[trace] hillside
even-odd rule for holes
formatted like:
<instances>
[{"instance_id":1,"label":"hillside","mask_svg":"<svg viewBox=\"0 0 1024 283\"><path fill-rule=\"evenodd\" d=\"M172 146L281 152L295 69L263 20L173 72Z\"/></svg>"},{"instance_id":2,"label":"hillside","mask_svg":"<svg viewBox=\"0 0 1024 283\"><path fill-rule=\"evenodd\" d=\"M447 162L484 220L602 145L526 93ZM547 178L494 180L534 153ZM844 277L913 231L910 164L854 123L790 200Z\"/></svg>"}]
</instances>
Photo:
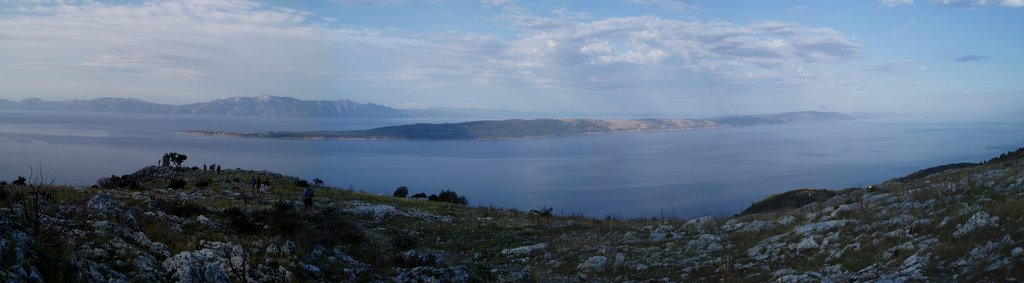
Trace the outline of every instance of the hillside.
<instances>
[{"instance_id":1,"label":"hillside","mask_svg":"<svg viewBox=\"0 0 1024 283\"><path fill-rule=\"evenodd\" d=\"M24 184L0 184L0 246L1 278L5 280L192 282L370 281L401 282L562 281L615 282L773 281L792 282L841 281L1012 281L1024 279L1024 164L1024 149L976 166L933 172L919 178L833 192L804 204L774 205L767 211L724 218L668 219L597 219L455 204L377 195L316 186L315 206L306 212L298 198L306 181L269 172L234 169L218 171L148 167L129 175L104 178L93 188L46 185L45 178L29 178ZM250 184L253 177L268 181L268 191L259 196ZM765 200L791 204L778 196ZM806 189L789 195L803 196Z\"/></svg>"},{"instance_id":2,"label":"hillside","mask_svg":"<svg viewBox=\"0 0 1024 283\"><path fill-rule=\"evenodd\" d=\"M527 120L519 119L476 121L469 122L434 124L424 123L376 128L367 130L347 131L275 132L258 133L236 132L192 131L196 134L267 138L348 140L457 140L480 139L484 140L534 138L606 133L645 131L673 131L708 128L824 121L847 120L852 118L840 113L808 111L766 115L732 116L709 119L651 119L617 120L610 121L595 119L535 119Z\"/></svg>"},{"instance_id":3,"label":"hillside","mask_svg":"<svg viewBox=\"0 0 1024 283\"><path fill-rule=\"evenodd\" d=\"M295 118L389 118L410 116L410 113L382 105L357 103L349 100L319 101L303 100L287 97L262 95L254 97L233 97L200 103L181 105L158 104L136 99L114 98L102 98L83 100L46 101L38 99L27 99L17 102L0 99L0 109L46 111L73 111L115 113L153 114L178 114L201 115L234 116L286 117Z\"/></svg>"}]
</instances>

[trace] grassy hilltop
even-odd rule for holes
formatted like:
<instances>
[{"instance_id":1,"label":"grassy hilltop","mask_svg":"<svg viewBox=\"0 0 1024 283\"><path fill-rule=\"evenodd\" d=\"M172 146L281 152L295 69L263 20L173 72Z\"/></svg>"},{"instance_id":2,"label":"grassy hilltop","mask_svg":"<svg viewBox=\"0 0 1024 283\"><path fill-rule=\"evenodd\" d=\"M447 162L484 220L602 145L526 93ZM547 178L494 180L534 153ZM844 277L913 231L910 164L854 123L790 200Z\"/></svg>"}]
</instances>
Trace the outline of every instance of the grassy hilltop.
<instances>
[{"instance_id":1,"label":"grassy hilltop","mask_svg":"<svg viewBox=\"0 0 1024 283\"><path fill-rule=\"evenodd\" d=\"M369 194L315 185L315 207L305 212L300 198L307 181L269 172L242 170L211 171L149 166L129 175L101 179L96 187L53 186L38 176L0 185L0 280L7 281L275 282L288 281L380 281L417 282L562 281L632 282L649 281L854 281L877 280L916 281L1007 281L1024 278L1024 149L982 163L934 168L867 188L853 188L840 191L801 190L769 197L738 216L722 218L616 220L552 215L542 210L531 212ZM262 196L250 187L252 178L266 179L270 187Z\"/></svg>"}]
</instances>

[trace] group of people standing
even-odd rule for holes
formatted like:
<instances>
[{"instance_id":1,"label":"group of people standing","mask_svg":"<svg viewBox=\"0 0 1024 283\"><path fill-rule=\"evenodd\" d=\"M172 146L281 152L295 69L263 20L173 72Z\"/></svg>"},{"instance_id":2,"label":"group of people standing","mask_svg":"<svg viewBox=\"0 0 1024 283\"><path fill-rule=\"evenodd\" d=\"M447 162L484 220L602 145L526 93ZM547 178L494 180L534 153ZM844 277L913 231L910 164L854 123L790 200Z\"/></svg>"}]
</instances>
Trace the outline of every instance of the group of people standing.
<instances>
[{"instance_id":1,"label":"group of people standing","mask_svg":"<svg viewBox=\"0 0 1024 283\"><path fill-rule=\"evenodd\" d=\"M203 166L203 170L206 171L211 171L216 173L220 173L221 172L221 168L220 165L214 164L212 164L208 166L205 163Z\"/></svg>"},{"instance_id":2,"label":"group of people standing","mask_svg":"<svg viewBox=\"0 0 1024 283\"><path fill-rule=\"evenodd\" d=\"M269 188L269 181L262 178L258 178L254 176L251 181L252 187L251 187L255 193L258 202L262 202L263 196ZM310 187L306 187L303 192L303 200L304 208L307 212L313 205L314 190Z\"/></svg>"}]
</instances>

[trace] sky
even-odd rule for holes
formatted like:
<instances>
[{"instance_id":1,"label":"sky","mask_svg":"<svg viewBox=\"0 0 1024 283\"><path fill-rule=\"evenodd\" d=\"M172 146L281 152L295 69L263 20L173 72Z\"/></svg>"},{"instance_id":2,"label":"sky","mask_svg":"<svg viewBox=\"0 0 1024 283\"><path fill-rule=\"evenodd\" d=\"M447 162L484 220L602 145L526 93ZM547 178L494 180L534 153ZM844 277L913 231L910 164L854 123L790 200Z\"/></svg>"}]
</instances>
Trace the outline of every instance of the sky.
<instances>
[{"instance_id":1,"label":"sky","mask_svg":"<svg viewBox=\"0 0 1024 283\"><path fill-rule=\"evenodd\" d=\"M507 0L342 0L264 1L235 0L93 1L0 0L0 99L17 100L34 97L50 100L128 97L162 103L185 104L235 96L275 95L317 100L347 99L402 108L458 107L597 114L631 114L692 117L810 110L852 112L967 113L1002 113L1019 118L1024 99L1024 0L706 1L673 0L543 1Z\"/></svg>"}]
</instances>

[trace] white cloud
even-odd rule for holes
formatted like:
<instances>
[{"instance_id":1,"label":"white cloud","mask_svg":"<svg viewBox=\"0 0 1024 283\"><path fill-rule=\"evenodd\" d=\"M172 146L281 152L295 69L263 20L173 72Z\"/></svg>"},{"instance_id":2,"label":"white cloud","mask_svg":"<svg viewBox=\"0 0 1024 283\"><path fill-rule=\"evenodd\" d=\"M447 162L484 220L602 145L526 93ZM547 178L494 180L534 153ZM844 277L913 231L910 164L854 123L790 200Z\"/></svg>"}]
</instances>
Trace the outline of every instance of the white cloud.
<instances>
[{"instance_id":1,"label":"white cloud","mask_svg":"<svg viewBox=\"0 0 1024 283\"><path fill-rule=\"evenodd\" d=\"M881 0L881 5L887 7L893 7L905 5L910 5L914 4L914 0Z\"/></svg>"},{"instance_id":2,"label":"white cloud","mask_svg":"<svg viewBox=\"0 0 1024 283\"><path fill-rule=\"evenodd\" d=\"M486 6L502 6L510 4L514 2L513 0L480 0L480 4Z\"/></svg>"},{"instance_id":3,"label":"white cloud","mask_svg":"<svg viewBox=\"0 0 1024 283\"><path fill-rule=\"evenodd\" d=\"M684 0L627 0L627 2L644 5L649 5L656 6L663 9L670 11L677 12L683 12L691 9L695 7L688 3L690 1Z\"/></svg>"},{"instance_id":4,"label":"white cloud","mask_svg":"<svg viewBox=\"0 0 1024 283\"><path fill-rule=\"evenodd\" d=\"M859 57L860 47L838 31L770 21L741 25L724 22L702 22L670 20L647 16L642 17L612 18L594 21L531 26L525 36L510 43L503 56L493 61L507 68L528 69L576 87L594 86L590 78L617 76L636 83L662 83L683 76L728 80L732 83L759 83L771 82L796 83L803 78L809 80L816 76L793 76L801 70L813 69L835 63L851 62ZM546 19L540 22L560 23L560 19Z\"/></svg>"},{"instance_id":5,"label":"white cloud","mask_svg":"<svg viewBox=\"0 0 1024 283\"><path fill-rule=\"evenodd\" d=\"M37 1L10 2L4 9L9 14L0 19L0 53L6 54L4 60L0 60L0 77L10 95L63 97L74 96L133 96L168 102L185 102L224 96L268 92L284 94L291 77L266 70L286 68L323 72L332 71L332 64L323 60L331 56L328 35L333 32L310 20L310 13L270 6L254 1L230 0L211 1L156 1L133 4L108 4L96 2L73 3ZM39 87L54 77L58 77L64 82L96 85L104 92L90 93L74 90ZM177 97L167 97L166 93L178 93ZM14 81L17 76L28 79Z\"/></svg>"},{"instance_id":6,"label":"white cloud","mask_svg":"<svg viewBox=\"0 0 1024 283\"><path fill-rule=\"evenodd\" d=\"M983 6L996 5L1008 7L1024 7L1024 0L935 0L934 3L939 5L952 6L962 6L966 7L975 6Z\"/></svg>"},{"instance_id":7,"label":"white cloud","mask_svg":"<svg viewBox=\"0 0 1024 283\"><path fill-rule=\"evenodd\" d=\"M333 0L334 3L345 6L351 6L372 5L376 6L379 5L388 5L401 4L406 2L406 0Z\"/></svg>"},{"instance_id":8,"label":"white cloud","mask_svg":"<svg viewBox=\"0 0 1024 283\"><path fill-rule=\"evenodd\" d=\"M0 92L23 95L77 98L103 96L130 96L165 102L192 102L227 96L266 93L317 99L343 97L366 102L397 104L412 101L451 101L456 104L515 103L533 102L551 104L579 99L581 95L599 96L618 95L656 96L685 90L692 91L747 92L758 89L843 81L843 67L856 68L861 46L837 30L767 20L750 24L674 20L650 16L592 19L583 14L558 9L541 16L514 5L503 6L493 21L517 31L509 37L455 32L417 33L401 30L329 25L318 21L309 14L250 1L158 1L135 4L52 4L18 3L7 8L19 10L0 19ZM51 77L60 77L61 85L48 84Z\"/></svg>"}]
</instances>

